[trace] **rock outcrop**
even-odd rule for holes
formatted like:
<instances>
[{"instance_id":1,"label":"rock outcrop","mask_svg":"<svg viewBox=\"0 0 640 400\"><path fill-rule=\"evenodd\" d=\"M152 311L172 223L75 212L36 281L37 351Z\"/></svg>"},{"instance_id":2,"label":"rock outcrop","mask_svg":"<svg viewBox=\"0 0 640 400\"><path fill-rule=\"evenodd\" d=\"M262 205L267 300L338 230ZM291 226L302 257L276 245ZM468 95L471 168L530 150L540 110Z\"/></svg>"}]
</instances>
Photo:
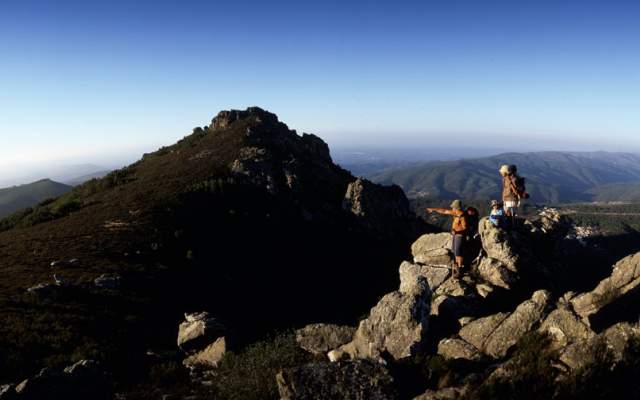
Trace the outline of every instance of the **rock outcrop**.
<instances>
[{"instance_id":1,"label":"rock outcrop","mask_svg":"<svg viewBox=\"0 0 640 400\"><path fill-rule=\"evenodd\" d=\"M416 353L424 342L428 326L428 320L430 308L431 292L426 278L419 276L415 276L414 280L405 282L401 290L386 294L371 311L369 317L361 322L351 342L329 353L330 360L338 360L348 356L352 358L365 358L380 359L385 352L395 359L401 359Z\"/></svg>"},{"instance_id":2,"label":"rock outcrop","mask_svg":"<svg viewBox=\"0 0 640 400\"><path fill-rule=\"evenodd\" d=\"M636 292L640 283L640 253L626 257L617 263L613 268L612 274L600 282L595 289L590 292L578 295L571 299L571 303L575 312L588 322L589 317L597 313L609 304L623 297Z\"/></svg>"},{"instance_id":3,"label":"rock outcrop","mask_svg":"<svg viewBox=\"0 0 640 400\"><path fill-rule=\"evenodd\" d=\"M215 367L227 350L227 337L228 331L225 325L221 323L218 319L212 317L206 312L185 314L185 321L180 324L177 342L178 347L189 356L184 361L185 366L194 367L200 365L211 366Z\"/></svg>"},{"instance_id":4,"label":"rock outcrop","mask_svg":"<svg viewBox=\"0 0 640 400\"><path fill-rule=\"evenodd\" d=\"M594 361L598 361L598 357L603 357L606 353L612 358L608 361L616 362L620 361L623 357L631 340L640 338L640 325L636 324L630 324L625 322L616 324L610 327L601 333L576 342L566 347L561 353L559 359L568 367L572 370L576 370Z\"/></svg>"},{"instance_id":5,"label":"rock outcrop","mask_svg":"<svg viewBox=\"0 0 640 400\"><path fill-rule=\"evenodd\" d=\"M412 244L411 249L413 257L415 263L431 266L450 267L453 260L453 253L451 252L452 242L452 236L448 233L439 233L437 234L426 234L421 236Z\"/></svg>"},{"instance_id":6,"label":"rock outcrop","mask_svg":"<svg viewBox=\"0 0 640 400\"><path fill-rule=\"evenodd\" d=\"M416 278L420 276L425 278L431 290L434 291L439 287L451 276L451 272L450 268L437 266L414 264L404 261L400 267L400 292L406 292L410 290L411 286L415 285Z\"/></svg>"},{"instance_id":7,"label":"rock outcrop","mask_svg":"<svg viewBox=\"0 0 640 400\"><path fill-rule=\"evenodd\" d=\"M281 399L286 400L327 399L375 400L393 400L398 398L393 385L394 381L390 373L382 364L366 360L356 360L347 362L310 364L305 366L288 369L280 372L276 378Z\"/></svg>"},{"instance_id":8,"label":"rock outcrop","mask_svg":"<svg viewBox=\"0 0 640 400\"><path fill-rule=\"evenodd\" d=\"M519 339L539 325L546 313L551 295L545 291L536 291L530 299L522 303L511 313L499 313L471 321L459 330L459 337L478 351L496 359L504 357L511 348ZM443 348L443 352L450 353L451 343L443 342L450 339L446 339L438 346ZM456 352L461 355L470 354L475 356L473 351ZM462 344L453 342L457 348L463 348Z\"/></svg>"},{"instance_id":9,"label":"rock outcrop","mask_svg":"<svg viewBox=\"0 0 640 400\"><path fill-rule=\"evenodd\" d=\"M312 324L296 331L296 340L300 347L309 352L315 355L322 355L333 349L335 349L351 341L357 328L346 326L341 326L330 324Z\"/></svg>"}]
</instances>

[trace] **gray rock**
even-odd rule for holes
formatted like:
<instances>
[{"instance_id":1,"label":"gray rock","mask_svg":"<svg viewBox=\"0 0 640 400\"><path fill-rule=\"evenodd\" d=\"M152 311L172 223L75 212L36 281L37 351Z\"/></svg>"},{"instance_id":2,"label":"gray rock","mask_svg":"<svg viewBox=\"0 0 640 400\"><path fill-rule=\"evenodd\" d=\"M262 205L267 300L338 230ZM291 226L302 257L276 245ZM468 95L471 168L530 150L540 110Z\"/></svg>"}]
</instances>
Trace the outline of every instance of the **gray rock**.
<instances>
[{"instance_id":1,"label":"gray rock","mask_svg":"<svg viewBox=\"0 0 640 400\"><path fill-rule=\"evenodd\" d=\"M404 292L397 291L385 295L371 311L369 317L361 322L354 336L353 341L341 347L338 359L344 352L352 358L371 358L376 359L386 352L390 354L394 359L401 359L415 354L423 345L428 326L431 296L431 291L425 278L418 275L413 285L407 284ZM332 358L336 358L336 353L333 353Z\"/></svg>"},{"instance_id":2,"label":"gray rock","mask_svg":"<svg viewBox=\"0 0 640 400\"><path fill-rule=\"evenodd\" d=\"M211 344L206 347L201 351L195 353L183 360L183 365L189 368L204 367L217 367L219 363L227 352L227 341L226 337L220 337Z\"/></svg>"},{"instance_id":3,"label":"gray rock","mask_svg":"<svg viewBox=\"0 0 640 400\"><path fill-rule=\"evenodd\" d=\"M483 248L486 253L487 257L491 258L502 264L502 267L513 272L517 272L522 256L522 247L517 242L516 238L517 232L508 232L491 224L487 218L482 218L479 224L479 231Z\"/></svg>"},{"instance_id":4,"label":"gray rock","mask_svg":"<svg viewBox=\"0 0 640 400\"><path fill-rule=\"evenodd\" d=\"M500 358L504 357L509 349L525 334L533 330L542 320L546 314L546 311L549 304L550 294L545 290L534 292L531 299L520 304L513 313L506 318L487 339L484 344L484 352L489 355L495 358Z\"/></svg>"},{"instance_id":5,"label":"gray rock","mask_svg":"<svg viewBox=\"0 0 640 400\"><path fill-rule=\"evenodd\" d=\"M618 362L624 357L625 351L629 343L632 338L638 338L640 334L640 326L636 324L622 323L617 323L598 335L571 344L562 351L559 358L569 369L576 370L596 360L599 352L605 349L610 352L612 362Z\"/></svg>"},{"instance_id":6,"label":"gray rock","mask_svg":"<svg viewBox=\"0 0 640 400\"><path fill-rule=\"evenodd\" d=\"M509 313L498 313L486 317L475 319L477 320L472 321L460 329L459 335L462 339L476 347L479 350L483 350L485 343L491 335L498 327L509 315Z\"/></svg>"},{"instance_id":7,"label":"gray rock","mask_svg":"<svg viewBox=\"0 0 640 400\"><path fill-rule=\"evenodd\" d=\"M481 355L476 347L461 339L451 338L440 340L438 346L437 353L447 359L456 359L477 360L481 358Z\"/></svg>"},{"instance_id":8,"label":"gray rock","mask_svg":"<svg viewBox=\"0 0 640 400\"><path fill-rule=\"evenodd\" d=\"M412 244L411 249L415 264L416 263L434 266L449 266L453 258L451 251L452 243L452 236L448 233L441 233L437 234L426 234L422 236Z\"/></svg>"},{"instance_id":9,"label":"gray rock","mask_svg":"<svg viewBox=\"0 0 640 400\"><path fill-rule=\"evenodd\" d=\"M459 335L462 339L471 344L484 353L494 358L501 358L505 356L510 348L525 334L538 326L546 314L550 296L547 291L538 291L533 294L531 299L522 303L511 313L499 313L472 321L460 329Z\"/></svg>"},{"instance_id":10,"label":"gray rock","mask_svg":"<svg viewBox=\"0 0 640 400\"><path fill-rule=\"evenodd\" d=\"M418 231L418 226L415 222L415 213L411 210L409 202L401 188L395 185L386 187L375 184L363 178L358 178L349 184L345 193L342 206L343 210L352 214L361 225L367 228L386 235L390 232L396 232L402 226L410 231L406 234L413 234Z\"/></svg>"},{"instance_id":11,"label":"gray rock","mask_svg":"<svg viewBox=\"0 0 640 400\"><path fill-rule=\"evenodd\" d=\"M503 263L496 259L489 257L483 257L478 266L478 271L483 280L495 286L510 289L517 279L517 274L507 268Z\"/></svg>"},{"instance_id":12,"label":"gray rock","mask_svg":"<svg viewBox=\"0 0 640 400\"><path fill-rule=\"evenodd\" d=\"M358 360L346 362L311 364L304 366L283 370L276 377L281 400L334 399L357 400L393 400L398 398L393 387L394 381L388 370L381 364L367 360Z\"/></svg>"},{"instance_id":13,"label":"gray rock","mask_svg":"<svg viewBox=\"0 0 640 400\"><path fill-rule=\"evenodd\" d=\"M548 333L552 341L552 348L557 349L562 348L572 343L588 339L595 335L588 326L581 321L569 308L558 308L550 313L541 325L538 331Z\"/></svg>"},{"instance_id":14,"label":"gray rock","mask_svg":"<svg viewBox=\"0 0 640 400\"><path fill-rule=\"evenodd\" d=\"M456 319L473 314L477 311L479 303L478 293L473 286L461 279L450 278L438 286L432 299L431 308L431 315L448 317Z\"/></svg>"},{"instance_id":15,"label":"gray rock","mask_svg":"<svg viewBox=\"0 0 640 400\"><path fill-rule=\"evenodd\" d=\"M587 323L589 317L597 313L608 304L624 296L635 289L640 285L640 253L626 257L613 266L612 274L600 282L595 289L590 292L578 295L570 300L575 312L583 318Z\"/></svg>"},{"instance_id":16,"label":"gray rock","mask_svg":"<svg viewBox=\"0 0 640 400\"><path fill-rule=\"evenodd\" d=\"M217 339L226 335L227 331L226 327L217 319L212 317L206 312L200 312L202 313L185 314L185 321L180 324L177 342L179 348L188 354L193 354L203 350L208 346L216 341Z\"/></svg>"},{"instance_id":17,"label":"gray rock","mask_svg":"<svg viewBox=\"0 0 640 400\"><path fill-rule=\"evenodd\" d=\"M330 324L312 324L296 331L296 340L300 347L309 352L316 355L326 354L330 350L335 349L351 341L357 328L346 326L341 326Z\"/></svg>"},{"instance_id":18,"label":"gray rock","mask_svg":"<svg viewBox=\"0 0 640 400\"><path fill-rule=\"evenodd\" d=\"M424 265L413 264L405 261L401 265L399 270L400 278L400 292L406 292L408 287L412 285L415 281L417 276L422 276L427 279L428 284L432 291L435 290L451 276L451 270L447 267L439 267Z\"/></svg>"}]
</instances>

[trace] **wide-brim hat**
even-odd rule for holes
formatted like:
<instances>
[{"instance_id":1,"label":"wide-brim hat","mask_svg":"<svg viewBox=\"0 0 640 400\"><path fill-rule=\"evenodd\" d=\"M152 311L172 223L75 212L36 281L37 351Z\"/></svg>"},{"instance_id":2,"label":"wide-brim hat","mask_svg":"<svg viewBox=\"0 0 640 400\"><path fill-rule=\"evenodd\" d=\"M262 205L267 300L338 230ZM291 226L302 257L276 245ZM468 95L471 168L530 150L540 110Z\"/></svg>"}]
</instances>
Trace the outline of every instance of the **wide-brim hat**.
<instances>
[{"instance_id":1,"label":"wide-brim hat","mask_svg":"<svg viewBox=\"0 0 640 400\"><path fill-rule=\"evenodd\" d=\"M503 174L508 174L510 171L510 166L505 164L500 167L499 172Z\"/></svg>"}]
</instances>

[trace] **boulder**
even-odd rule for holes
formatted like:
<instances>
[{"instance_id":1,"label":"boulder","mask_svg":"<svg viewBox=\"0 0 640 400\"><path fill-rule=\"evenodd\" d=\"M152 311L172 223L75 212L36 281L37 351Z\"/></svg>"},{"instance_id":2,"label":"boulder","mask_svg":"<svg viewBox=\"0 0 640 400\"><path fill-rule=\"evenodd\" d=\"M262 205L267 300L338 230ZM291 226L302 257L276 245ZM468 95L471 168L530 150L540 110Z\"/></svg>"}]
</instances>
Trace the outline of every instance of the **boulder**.
<instances>
[{"instance_id":1,"label":"boulder","mask_svg":"<svg viewBox=\"0 0 640 400\"><path fill-rule=\"evenodd\" d=\"M296 340L301 348L315 355L325 354L329 351L337 348L351 341L357 328L346 326L341 326L330 324L312 324L296 331Z\"/></svg>"},{"instance_id":2,"label":"boulder","mask_svg":"<svg viewBox=\"0 0 640 400\"><path fill-rule=\"evenodd\" d=\"M447 359L456 359L477 360L481 358L481 354L479 353L477 348L463 340L454 338L448 338L440 341L437 349L437 353Z\"/></svg>"},{"instance_id":3,"label":"boulder","mask_svg":"<svg viewBox=\"0 0 640 400\"><path fill-rule=\"evenodd\" d=\"M382 364L367 360L346 361L348 362L326 363L317 363L283 370L276 377L281 400L326 399L371 400L392 400L398 398L393 386L394 381L390 373Z\"/></svg>"},{"instance_id":4,"label":"boulder","mask_svg":"<svg viewBox=\"0 0 640 400\"><path fill-rule=\"evenodd\" d=\"M206 312L185 314L185 321L180 324L177 342L179 348L189 355L203 350L219 338L225 336L227 332L226 327L217 319L212 317Z\"/></svg>"},{"instance_id":5,"label":"boulder","mask_svg":"<svg viewBox=\"0 0 640 400\"><path fill-rule=\"evenodd\" d=\"M594 361L597 361L598 357L602 357L602 351L608 351L611 357L609 361L618 362L623 358L627 347L631 340L640 338L640 326L636 324L624 323L617 323L598 335L596 335L569 345L561 353L559 359L568 367L573 370L581 368Z\"/></svg>"},{"instance_id":6,"label":"boulder","mask_svg":"<svg viewBox=\"0 0 640 400\"><path fill-rule=\"evenodd\" d=\"M550 313L540 326L539 331L547 333L552 340L552 348L557 349L562 348L572 343L588 339L595 335L588 326L581 321L571 310L566 307L560 307Z\"/></svg>"},{"instance_id":7,"label":"boulder","mask_svg":"<svg viewBox=\"0 0 640 400\"><path fill-rule=\"evenodd\" d=\"M406 236L417 234L421 225L415 221L415 213L411 210L409 202L401 188L397 185L387 186L380 186L362 178L358 178L354 181L349 183L344 197L342 206L343 210L353 215L360 224L368 229L378 232L382 236L388 236L391 231Z\"/></svg>"},{"instance_id":8,"label":"boulder","mask_svg":"<svg viewBox=\"0 0 640 400\"><path fill-rule=\"evenodd\" d=\"M448 233L440 233L436 234L426 234L422 236L412 244L411 249L415 264L416 263L433 266L442 266L449 267L453 259L453 255L451 251L452 243L452 236Z\"/></svg>"},{"instance_id":9,"label":"boulder","mask_svg":"<svg viewBox=\"0 0 640 400\"><path fill-rule=\"evenodd\" d=\"M509 313L498 313L486 317L475 319L477 320L472 321L460 329L459 336L465 341L476 347L476 349L480 350L484 349L484 344L501 323L509 316Z\"/></svg>"},{"instance_id":10,"label":"boulder","mask_svg":"<svg viewBox=\"0 0 640 400\"><path fill-rule=\"evenodd\" d=\"M513 272L518 272L518 268L523 254L522 249L517 238L517 232L504 230L493 225L487 218L482 218L479 224L479 231L484 251L488 257L502 264L502 267Z\"/></svg>"},{"instance_id":11,"label":"boulder","mask_svg":"<svg viewBox=\"0 0 640 400\"><path fill-rule=\"evenodd\" d=\"M396 291L385 295L371 311L369 317L361 322L351 342L341 347L337 353L332 353L331 358L340 359L345 352L352 358L368 358L379 359L383 353L387 353L395 359L400 359L411 356L423 346L428 324L431 296L431 291L426 279L421 276L417 276L413 284L406 283L404 292Z\"/></svg>"},{"instance_id":12,"label":"boulder","mask_svg":"<svg viewBox=\"0 0 640 400\"><path fill-rule=\"evenodd\" d=\"M438 316L444 316L456 319L466 316L475 314L477 310L479 298L478 293L473 286L464 280L451 278L445 281L436 289L431 301L431 315Z\"/></svg>"},{"instance_id":13,"label":"boulder","mask_svg":"<svg viewBox=\"0 0 640 400\"><path fill-rule=\"evenodd\" d=\"M400 292L406 292L411 284L412 286L418 276L425 277L432 291L435 290L447 280L451 274L451 270L447 267L440 267L425 265L413 264L406 261L401 264L399 271L400 277Z\"/></svg>"},{"instance_id":14,"label":"boulder","mask_svg":"<svg viewBox=\"0 0 640 400\"><path fill-rule=\"evenodd\" d=\"M546 208L538 214L538 218L535 222L536 227L544 233L555 237L564 236L572 228L572 224L570 220L556 209L552 208Z\"/></svg>"},{"instance_id":15,"label":"boulder","mask_svg":"<svg viewBox=\"0 0 640 400\"><path fill-rule=\"evenodd\" d=\"M213 343L206 347L201 351L195 353L183 360L183 365L189 368L204 367L216 367L226 353L227 349L227 341L226 337L220 337L213 342Z\"/></svg>"},{"instance_id":16,"label":"boulder","mask_svg":"<svg viewBox=\"0 0 640 400\"><path fill-rule=\"evenodd\" d=\"M626 257L615 264L611 275L600 282L595 289L590 292L581 294L576 296L570 300L574 310L579 315L588 323L589 317L599 312L602 308L616 300L636 290L640 284L640 253Z\"/></svg>"},{"instance_id":17,"label":"boulder","mask_svg":"<svg viewBox=\"0 0 640 400\"><path fill-rule=\"evenodd\" d=\"M503 321L500 324L484 343L484 353L496 358L500 358L504 357L512 346L516 344L519 339L539 325L546 313L549 303L550 295L547 291L541 290L534 293L530 299L522 303Z\"/></svg>"},{"instance_id":18,"label":"boulder","mask_svg":"<svg viewBox=\"0 0 640 400\"><path fill-rule=\"evenodd\" d=\"M482 279L494 286L506 289L510 289L517 279L517 274L507 268L503 263L496 259L489 257L483 257L478 266L478 272Z\"/></svg>"},{"instance_id":19,"label":"boulder","mask_svg":"<svg viewBox=\"0 0 640 400\"><path fill-rule=\"evenodd\" d=\"M546 314L550 296L547 291L536 291L530 299L522 303L511 313L500 313L474 320L460 329L459 335L462 339L471 344L484 353L496 359L504 357L512 346L516 344L519 339L538 325Z\"/></svg>"}]
</instances>

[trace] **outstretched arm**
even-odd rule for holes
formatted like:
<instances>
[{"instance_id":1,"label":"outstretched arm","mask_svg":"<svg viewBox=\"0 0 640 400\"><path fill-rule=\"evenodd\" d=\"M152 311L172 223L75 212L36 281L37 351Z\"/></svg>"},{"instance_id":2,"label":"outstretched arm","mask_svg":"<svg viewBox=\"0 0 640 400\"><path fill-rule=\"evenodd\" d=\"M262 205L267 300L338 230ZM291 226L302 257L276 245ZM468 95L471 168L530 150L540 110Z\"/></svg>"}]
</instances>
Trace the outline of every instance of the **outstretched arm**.
<instances>
[{"instance_id":1,"label":"outstretched arm","mask_svg":"<svg viewBox=\"0 0 640 400\"><path fill-rule=\"evenodd\" d=\"M427 213L436 213L446 215L454 215L454 213L451 209L439 208L426 208Z\"/></svg>"}]
</instances>

